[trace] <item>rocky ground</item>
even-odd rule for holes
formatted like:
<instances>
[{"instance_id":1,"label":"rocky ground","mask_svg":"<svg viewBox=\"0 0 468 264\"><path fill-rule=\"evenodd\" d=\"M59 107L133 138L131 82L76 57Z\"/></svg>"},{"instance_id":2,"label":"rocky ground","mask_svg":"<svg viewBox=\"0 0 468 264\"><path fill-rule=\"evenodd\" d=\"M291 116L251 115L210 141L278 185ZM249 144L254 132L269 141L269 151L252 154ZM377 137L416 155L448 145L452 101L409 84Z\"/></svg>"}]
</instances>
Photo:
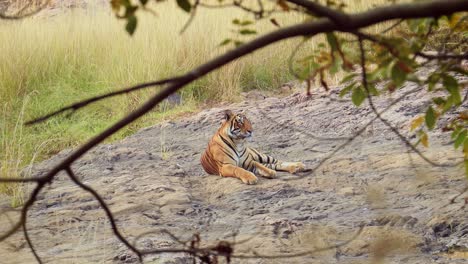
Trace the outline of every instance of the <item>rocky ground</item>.
<instances>
[{"instance_id":1,"label":"rocky ground","mask_svg":"<svg viewBox=\"0 0 468 264\"><path fill-rule=\"evenodd\" d=\"M362 233L350 243L336 249L284 259L255 258L247 259L233 259L233 263L375 263L384 258L385 263L467 263L466 254L459 252L468 249L468 229L467 206L463 207L465 194L450 202L467 184L462 167L432 167L414 154L408 154L405 144L380 121L375 122L345 147L339 147L374 116L367 104L356 109L347 98L341 99L335 94L316 91L308 101L298 93L279 98L264 96L257 92L247 93L245 102L204 110L197 114L144 129L120 142L99 146L72 166L80 178L99 192L110 206L124 235L132 241L142 233L151 232L137 240L137 247L144 249L163 249L180 245L160 230L167 230L182 239L190 239L194 233L199 233L204 245L214 245L218 240L237 241L234 253L238 255L280 255L312 250L340 243L350 238L364 225ZM40 197L29 214L28 229L39 253L46 263L134 263L137 258L112 235L104 213L93 198L73 184L62 174ZM245 185L240 180L205 174L199 163L200 155L220 123L224 109L244 112L252 121L254 128L253 146L284 161L303 161L308 168L314 168L331 153L337 152L310 175L291 175L280 172L277 179L260 178L257 185ZM407 137L410 120L427 107L422 92L409 95L390 109L384 116ZM430 135L430 149L420 148L426 156L441 163L451 164L461 160L461 153L455 152L447 134L439 131ZM20 232L0 245L0 263L33 263L34 259ZM145 257L145 263L192 263L185 254L162 254ZM70 152L65 151L55 157L34 167L35 176L40 176ZM384 109L402 93L415 87L407 87L392 96L376 101L377 109ZM0 230L5 231L10 224L7 215L12 219L17 216L15 211L0 216ZM458 254L442 253L458 249Z\"/></svg>"}]
</instances>

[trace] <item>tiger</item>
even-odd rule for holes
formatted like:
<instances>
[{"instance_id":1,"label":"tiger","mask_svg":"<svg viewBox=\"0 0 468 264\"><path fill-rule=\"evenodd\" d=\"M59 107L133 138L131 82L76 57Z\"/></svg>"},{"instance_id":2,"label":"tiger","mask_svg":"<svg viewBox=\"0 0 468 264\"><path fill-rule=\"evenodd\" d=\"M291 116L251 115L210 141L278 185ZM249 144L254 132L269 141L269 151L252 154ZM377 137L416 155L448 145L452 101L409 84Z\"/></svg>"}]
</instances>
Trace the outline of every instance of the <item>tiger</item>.
<instances>
[{"instance_id":1,"label":"tiger","mask_svg":"<svg viewBox=\"0 0 468 264\"><path fill-rule=\"evenodd\" d=\"M253 131L252 125L250 121L244 114L236 113L226 109L224 118L220 127L209 142L207 147L203 153L200 160L202 166L206 173L214 175L219 175L223 177L234 177L239 179L246 184L256 184L258 180L256 174L266 178L276 178L276 171L285 171L293 174L304 170L305 166L300 162L283 162L260 152L253 148L246 146L246 139L251 138Z\"/></svg>"}]
</instances>

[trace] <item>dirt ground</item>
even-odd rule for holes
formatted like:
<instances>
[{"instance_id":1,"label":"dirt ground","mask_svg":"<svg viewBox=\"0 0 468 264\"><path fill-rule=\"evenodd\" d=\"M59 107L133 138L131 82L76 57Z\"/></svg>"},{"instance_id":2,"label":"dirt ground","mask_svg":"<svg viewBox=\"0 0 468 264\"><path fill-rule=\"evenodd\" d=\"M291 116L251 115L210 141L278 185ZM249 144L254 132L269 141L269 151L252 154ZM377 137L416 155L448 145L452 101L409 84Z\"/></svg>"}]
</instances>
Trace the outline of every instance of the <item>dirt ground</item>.
<instances>
[{"instance_id":1,"label":"dirt ground","mask_svg":"<svg viewBox=\"0 0 468 264\"><path fill-rule=\"evenodd\" d=\"M467 206L463 207L465 194L450 202L467 184L463 167L433 167L414 154L409 154L406 145L381 122L376 121L346 146L340 147L374 116L368 105L357 108L346 98L340 99L335 92L315 91L307 101L299 92L276 98L251 91L244 102L205 110L197 114L146 128L120 142L98 146L72 166L80 178L99 192L110 206L124 235L132 240L146 232L153 232L138 239L137 246L142 249L171 248L180 245L160 230L167 230L182 239L190 239L194 233L199 233L204 245L214 245L218 240L237 241L234 250L235 255L278 255L313 250L345 241L350 238L364 225L362 233L350 243L336 249L283 259L256 258L246 259L232 259L234 263L467 263L466 255L459 252L468 249L468 227ZM79 189L63 174L41 195L29 214L28 226L31 237L41 257L48 263L134 263L137 258L113 236L104 213L90 195ZM205 174L199 162L200 155L220 123L224 109L243 112L253 122L254 136L251 145L283 161L301 161L309 168L314 168L333 153L320 167L308 175L291 175L281 172L276 179L259 178L258 185L245 185L240 180ZM417 141L409 132L409 121L427 107L424 94L417 91L393 106L383 116L413 142ZM427 157L440 163L452 164L462 160L461 153L454 151L449 134L437 130L430 134L430 148L419 148ZM34 259L20 231L0 245L0 263L33 263ZM145 263L192 263L185 254L159 254L145 257ZM34 167L35 176L40 176L70 152L64 152ZM391 96L375 101L377 109L384 109L402 94L415 87L408 86ZM0 216L0 231L4 232L10 225L8 218L15 219L17 212L9 212ZM458 249L458 256L442 253ZM448 119L439 121L440 128ZM0 208L8 208L4 202Z\"/></svg>"}]
</instances>

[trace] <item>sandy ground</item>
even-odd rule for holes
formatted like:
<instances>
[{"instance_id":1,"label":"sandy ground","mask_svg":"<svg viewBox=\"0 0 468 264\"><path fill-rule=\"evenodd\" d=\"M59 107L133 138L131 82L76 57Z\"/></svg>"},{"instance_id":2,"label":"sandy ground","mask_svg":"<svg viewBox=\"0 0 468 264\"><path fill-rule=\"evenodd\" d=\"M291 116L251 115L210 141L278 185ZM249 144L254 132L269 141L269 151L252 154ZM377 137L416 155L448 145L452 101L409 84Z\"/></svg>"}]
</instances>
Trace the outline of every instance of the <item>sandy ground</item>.
<instances>
[{"instance_id":1,"label":"sandy ground","mask_svg":"<svg viewBox=\"0 0 468 264\"><path fill-rule=\"evenodd\" d=\"M156 231L137 240L137 247L144 249L179 247L178 243L159 231L168 230L182 239L190 239L194 233L199 233L205 246L222 240L243 242L235 245L235 254L254 255L276 255L312 250L342 242L353 236L361 225L365 226L361 235L350 243L337 249L286 259L253 258L249 259L233 259L233 263L467 263L467 259L447 257L439 252L468 248L468 227L467 206L463 207L465 194L450 204L450 199L468 184L462 167L432 167L414 154L408 154L408 149L385 125L377 121L345 147L340 146L374 116L367 104L356 109L347 98L341 99L335 94L316 91L308 101L296 93L282 98L266 97L254 92L247 95L249 99L241 103L205 110L195 115L146 128L120 142L99 146L74 164L73 168L82 180L96 189L110 206L124 235L132 240L142 233ZM90 195L77 188L63 174L41 195L29 214L28 229L39 253L46 263L134 263L137 258L112 235L104 213ZM245 185L240 180L205 174L199 163L200 155L220 123L224 109L243 112L252 120L255 135L250 145L282 160L304 162L308 168L313 168L334 151L339 150L311 175L295 176L280 172L277 179L260 178L257 185ZM422 93L413 93L391 108L384 116L405 135L411 137L408 129L410 120L427 107ZM454 163L461 160L461 153L455 152L449 141L449 134L438 131L430 134L430 149L420 148L427 157L442 163ZM0 244L0 263L30 263L35 262L20 232ZM146 256L145 263L191 263L189 258L181 253ZM55 157L34 167L35 175L39 176L70 152L65 151ZM378 110L386 107L403 92L415 88L408 86L389 98L376 100ZM10 212L0 216L0 231L5 231L17 214ZM4 202L0 208L8 208ZM438 123L444 126L445 119Z\"/></svg>"}]
</instances>

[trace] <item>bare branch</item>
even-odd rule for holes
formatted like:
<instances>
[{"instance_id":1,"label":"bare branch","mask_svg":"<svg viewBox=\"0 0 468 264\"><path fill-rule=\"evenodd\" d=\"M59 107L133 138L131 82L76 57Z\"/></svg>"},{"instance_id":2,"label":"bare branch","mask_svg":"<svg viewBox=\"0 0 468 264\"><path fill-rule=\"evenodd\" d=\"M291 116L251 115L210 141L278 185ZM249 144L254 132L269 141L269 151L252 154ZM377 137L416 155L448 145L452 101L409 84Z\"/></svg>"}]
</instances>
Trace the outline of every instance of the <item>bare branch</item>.
<instances>
[{"instance_id":1,"label":"bare branch","mask_svg":"<svg viewBox=\"0 0 468 264\"><path fill-rule=\"evenodd\" d=\"M235 0L230 3L210 4L201 2L200 1L199 6L206 8L215 9L230 7L238 8L245 12L250 13L254 15L255 19L259 20L260 19L271 16L273 14L281 11L274 8L269 10L264 9L263 5L261 1L258 1L259 10L256 10L248 6L241 4L244 2L241 0Z\"/></svg>"},{"instance_id":2,"label":"bare branch","mask_svg":"<svg viewBox=\"0 0 468 264\"><path fill-rule=\"evenodd\" d=\"M383 34L384 34L390 31L398 26L404 21L403 19L399 19L399 20L387 28L380 33Z\"/></svg>"},{"instance_id":3,"label":"bare branch","mask_svg":"<svg viewBox=\"0 0 468 264\"><path fill-rule=\"evenodd\" d=\"M30 238L26 224L27 222L27 213L26 213L23 215L24 219L22 223L23 233L29 247L38 263L42 264L43 263L34 246L31 239Z\"/></svg>"},{"instance_id":4,"label":"bare branch","mask_svg":"<svg viewBox=\"0 0 468 264\"><path fill-rule=\"evenodd\" d=\"M466 52L462 54L436 54L438 55L423 53L425 52L416 52L415 54L420 57L431 60L447 60L451 59L462 60L467 60L468 58L468 52Z\"/></svg>"},{"instance_id":5,"label":"bare branch","mask_svg":"<svg viewBox=\"0 0 468 264\"><path fill-rule=\"evenodd\" d=\"M320 17L324 17L328 18L332 21L341 26L345 28L347 27L347 23L349 22L351 18L346 13L342 12L336 10L320 4L316 2L312 1L304 0L287 0L285 1L290 2L303 7L311 13Z\"/></svg>"},{"instance_id":6,"label":"bare branch","mask_svg":"<svg viewBox=\"0 0 468 264\"><path fill-rule=\"evenodd\" d=\"M180 34L183 34L188 28L193 21L196 15L197 7L199 6L200 2L200 0L195 0L195 2L193 6L192 7L189 19L187 21L184 25L180 31Z\"/></svg>"},{"instance_id":7,"label":"bare branch","mask_svg":"<svg viewBox=\"0 0 468 264\"><path fill-rule=\"evenodd\" d=\"M32 125L37 123L42 122L50 118L70 110L74 112L88 105L99 101L105 99L112 97L137 91L142 89L166 84L179 81L183 77L173 77L175 78L164 79L152 82L144 83L127 88L113 92L90 98L70 105L53 112L41 117L25 122L25 125Z\"/></svg>"},{"instance_id":8,"label":"bare branch","mask_svg":"<svg viewBox=\"0 0 468 264\"><path fill-rule=\"evenodd\" d=\"M37 185L34 189L30 197L23 207L22 210L20 220L18 224L23 227L23 233L28 244L32 252L36 259L39 263L43 263L33 246L32 242L29 237L27 228L26 223L27 225L27 214L29 210L29 209L34 203L37 199L37 197L40 192L47 182L48 181L38 181ZM8 232L10 235L14 233Z\"/></svg>"},{"instance_id":9,"label":"bare branch","mask_svg":"<svg viewBox=\"0 0 468 264\"><path fill-rule=\"evenodd\" d=\"M94 189L87 185L81 182L75 175L70 167L66 167L65 170L69 176L72 181L80 187L91 194L99 203L102 208L105 212L110 223L114 234L118 239L137 255L140 261L142 261L142 255L139 250L135 247L123 237L118 228L112 213L106 203L98 193Z\"/></svg>"},{"instance_id":10,"label":"bare branch","mask_svg":"<svg viewBox=\"0 0 468 264\"><path fill-rule=\"evenodd\" d=\"M41 179L39 178L1 178L0 176L0 182L10 183L31 182L36 182Z\"/></svg>"},{"instance_id":11,"label":"bare branch","mask_svg":"<svg viewBox=\"0 0 468 264\"><path fill-rule=\"evenodd\" d=\"M20 180L15 178L9 179L0 179L4 182L38 182L30 197L22 208L20 221L9 231L0 237L0 241L10 236L23 225L25 237L37 260L41 262L33 246L26 229L27 213L36 200L38 195L46 183L50 183L60 171L65 170L72 181L80 187L93 195L105 212L110 222L114 233L118 239L137 255L141 261L144 254L170 253L187 253L197 257L201 260L214 255L232 257L230 243L224 242L212 247L203 249L196 247L177 249L161 249L141 251L131 244L122 236L116 224L112 213L105 202L94 189L82 183L74 174L71 168L72 163L110 136L151 110L159 103L170 95L188 84L225 65L237 59L273 43L290 38L301 36L311 36L321 33L334 31L353 32L363 27L390 20L399 19L440 16L468 10L465 0L440 0L436 1L402 4L378 8L366 12L350 15L346 15L324 6L309 6L311 12L325 17L313 21L279 29L273 32L260 37L210 61L192 70L184 75L170 79L140 84L123 90L89 99L64 108L45 116L29 122L31 124L43 121L53 116L69 110L74 111L89 104L109 97L127 93L140 89L156 85L168 84L168 86L155 95L138 108L78 148L42 176L37 178L27 178ZM362 230L362 226L356 236L349 240L329 247L299 253L271 256L253 255L255 256L239 255L236 258L287 258L310 254L343 246L352 241ZM360 130L354 137L349 139L320 162L311 172L315 170L342 148L349 144L353 139L361 134L371 122L377 119L387 122L379 115L398 102L398 99L380 113L373 107L376 117ZM289 1L308 5L313 2L293 0ZM395 128L386 123L398 135L406 140ZM417 151L409 142L404 142ZM233 3L243 3L240 0Z\"/></svg>"}]
</instances>

